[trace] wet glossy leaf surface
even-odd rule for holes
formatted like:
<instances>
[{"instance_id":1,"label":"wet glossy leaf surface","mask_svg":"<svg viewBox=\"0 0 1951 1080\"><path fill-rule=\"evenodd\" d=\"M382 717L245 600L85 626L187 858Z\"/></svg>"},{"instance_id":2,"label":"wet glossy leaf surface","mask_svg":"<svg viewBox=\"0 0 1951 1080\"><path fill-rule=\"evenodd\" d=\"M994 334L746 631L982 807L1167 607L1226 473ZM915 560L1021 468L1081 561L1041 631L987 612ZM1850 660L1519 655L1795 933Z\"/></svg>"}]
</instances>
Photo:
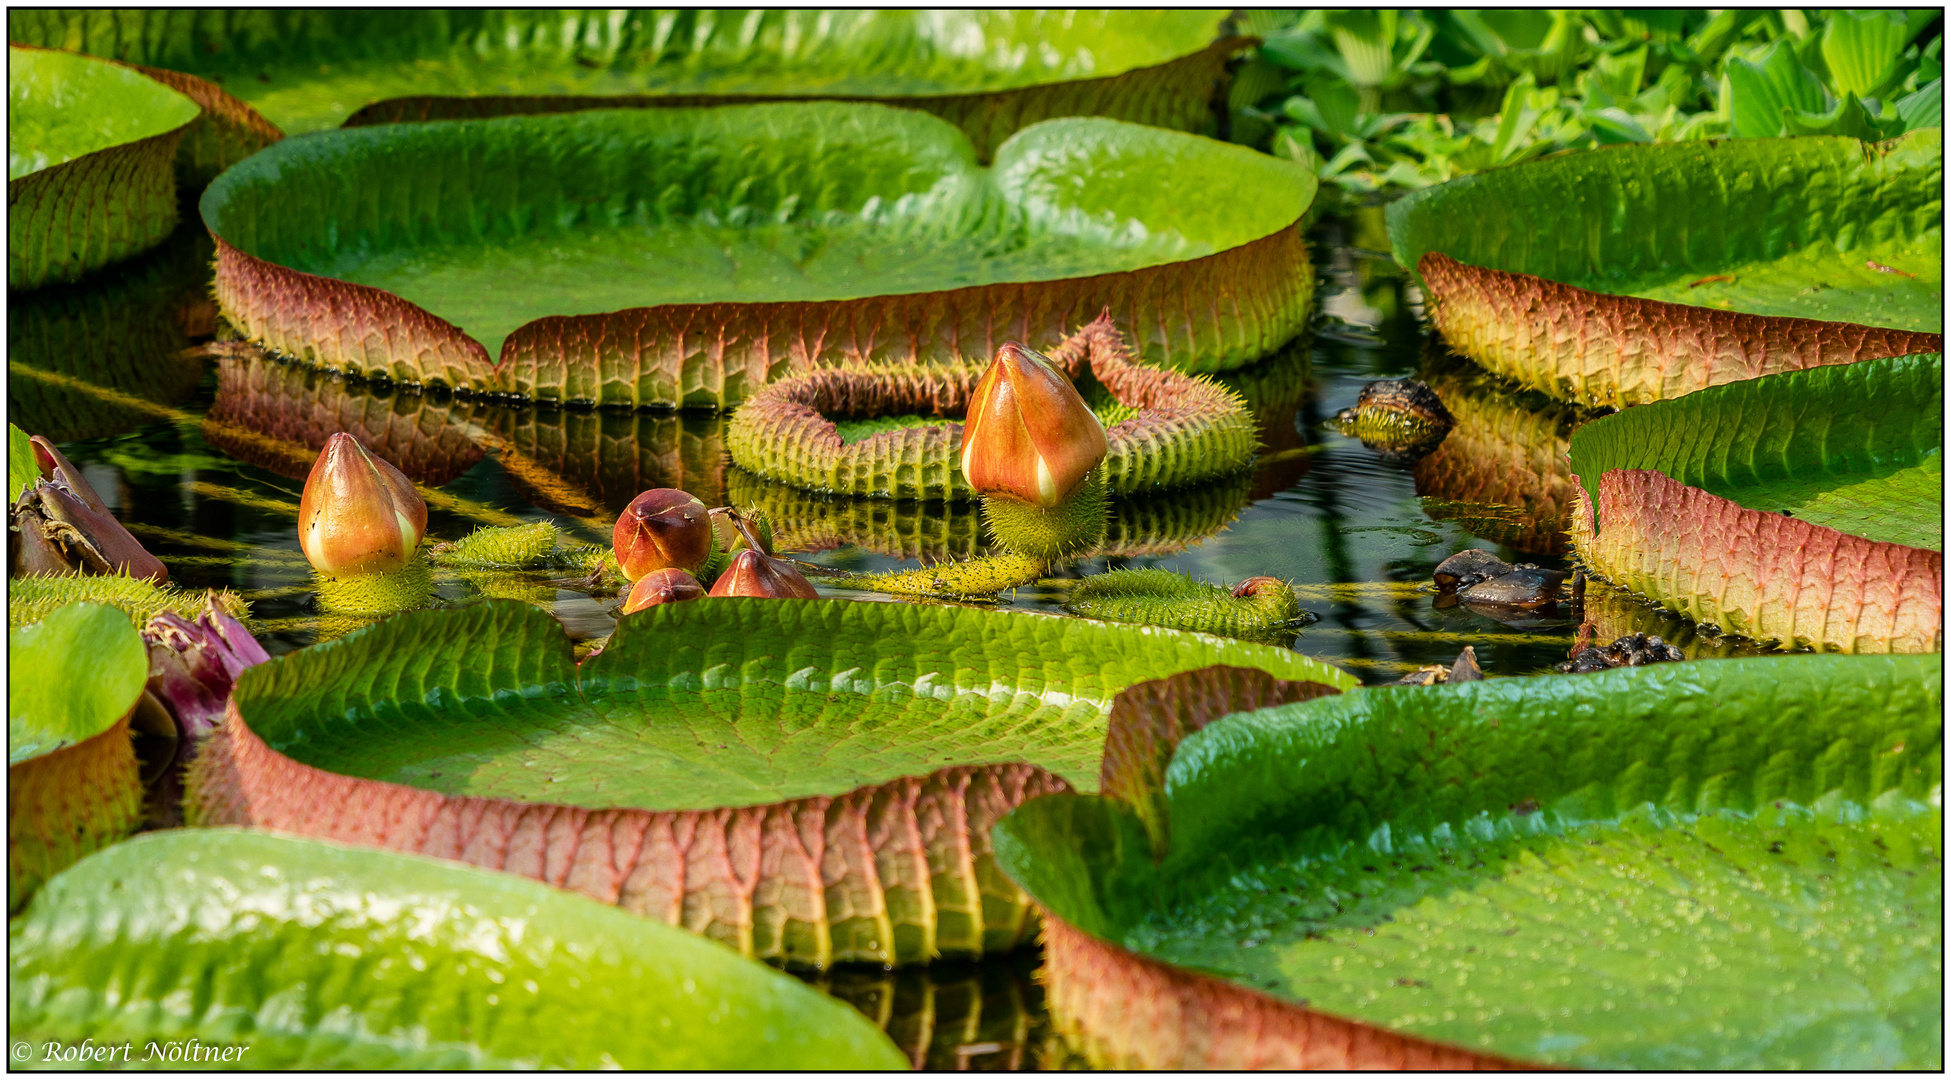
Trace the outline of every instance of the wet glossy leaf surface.
<instances>
[{"instance_id":1,"label":"wet glossy leaf surface","mask_svg":"<svg viewBox=\"0 0 1951 1080\"><path fill-rule=\"evenodd\" d=\"M1028 804L997 828L999 854L1010 874L1061 916L1127 947L1331 1013L1522 1059L1594 1068L1928 1068L1942 1035L1942 817L1933 793L1941 758L1940 658L1796 658L1630 669L1589 676L1377 691L1231 716L1184 740L1168 771L1173 848L1155 869L1130 814L1101 799L1059 795Z\"/></svg>"}]
</instances>

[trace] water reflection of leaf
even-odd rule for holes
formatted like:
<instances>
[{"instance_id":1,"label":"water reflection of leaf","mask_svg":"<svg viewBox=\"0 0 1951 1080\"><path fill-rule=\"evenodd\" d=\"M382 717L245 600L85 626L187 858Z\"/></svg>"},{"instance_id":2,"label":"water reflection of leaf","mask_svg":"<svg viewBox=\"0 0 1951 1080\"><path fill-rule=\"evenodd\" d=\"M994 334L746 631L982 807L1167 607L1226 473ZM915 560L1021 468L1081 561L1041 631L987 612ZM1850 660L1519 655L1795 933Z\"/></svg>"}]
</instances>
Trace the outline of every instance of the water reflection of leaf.
<instances>
[{"instance_id":1,"label":"water reflection of leaf","mask_svg":"<svg viewBox=\"0 0 1951 1080\"><path fill-rule=\"evenodd\" d=\"M183 355L193 336L210 334L215 311L206 293L212 244L201 224L182 228L155 251L136 261L108 269L77 284L10 293L8 317L8 417L31 434L42 434L61 443L108 436L156 422L193 394L204 370L201 358Z\"/></svg>"},{"instance_id":2,"label":"water reflection of leaf","mask_svg":"<svg viewBox=\"0 0 1951 1080\"><path fill-rule=\"evenodd\" d=\"M612 409L585 410L476 404L470 416L523 496L551 511L577 517L614 517L640 492L661 486L686 490L711 507L725 503L728 459L723 446L724 418L694 413L640 412Z\"/></svg>"},{"instance_id":3,"label":"water reflection of leaf","mask_svg":"<svg viewBox=\"0 0 1951 1080\"><path fill-rule=\"evenodd\" d=\"M1021 949L1019 953L978 963L948 962L893 971L844 966L807 978L812 985L848 1003L883 1028L917 1068L935 1071L1011 1071L1038 1068L1039 1050L1047 1024L1042 991L1033 978L1036 954Z\"/></svg>"},{"instance_id":4,"label":"water reflection of leaf","mask_svg":"<svg viewBox=\"0 0 1951 1080\"><path fill-rule=\"evenodd\" d=\"M305 478L330 435L345 431L419 483L439 487L469 469L485 455L466 421L467 409L442 396L376 387L297 364L281 362L246 344L232 343L209 348L218 358L218 391L202 425L205 440L231 456L294 479Z\"/></svg>"},{"instance_id":5,"label":"water reflection of leaf","mask_svg":"<svg viewBox=\"0 0 1951 1080\"><path fill-rule=\"evenodd\" d=\"M1304 333L1272 356L1252 366L1217 377L1217 381L1244 396L1253 414L1260 448L1250 496L1257 501L1294 486L1308 470L1307 442L1296 420L1309 392L1311 334Z\"/></svg>"},{"instance_id":6,"label":"water reflection of leaf","mask_svg":"<svg viewBox=\"0 0 1951 1080\"><path fill-rule=\"evenodd\" d=\"M1536 394L1511 390L1490 376L1446 354L1435 343L1425 356L1423 376L1457 421L1441 445L1414 465L1414 479L1426 513L1434 519L1455 521L1474 535L1530 554L1556 555L1570 547L1566 531L1575 488L1567 459L1571 430L1581 419L1578 410Z\"/></svg>"}]
</instances>

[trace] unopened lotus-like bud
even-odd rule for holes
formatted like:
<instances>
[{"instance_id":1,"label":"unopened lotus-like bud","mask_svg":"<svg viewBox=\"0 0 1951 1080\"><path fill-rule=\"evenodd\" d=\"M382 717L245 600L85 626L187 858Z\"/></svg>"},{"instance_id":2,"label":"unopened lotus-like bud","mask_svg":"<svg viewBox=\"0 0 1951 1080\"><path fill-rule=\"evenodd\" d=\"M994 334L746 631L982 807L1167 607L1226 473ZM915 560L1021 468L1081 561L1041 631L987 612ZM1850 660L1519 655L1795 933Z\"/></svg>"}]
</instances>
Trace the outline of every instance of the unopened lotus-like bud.
<instances>
[{"instance_id":1,"label":"unopened lotus-like bud","mask_svg":"<svg viewBox=\"0 0 1951 1080\"><path fill-rule=\"evenodd\" d=\"M1103 425L1084 402L1067 376L1044 356L1018 343L1003 344L973 393L963 428L961 471L978 494L1009 498L1048 509L1059 505L1073 493L1109 451Z\"/></svg>"},{"instance_id":2,"label":"unopened lotus-like bud","mask_svg":"<svg viewBox=\"0 0 1951 1080\"><path fill-rule=\"evenodd\" d=\"M622 607L622 614L627 615L656 605L694 600L706 596L705 588L686 570L670 567L649 572L636 581Z\"/></svg>"},{"instance_id":3,"label":"unopened lotus-like bud","mask_svg":"<svg viewBox=\"0 0 1951 1080\"><path fill-rule=\"evenodd\" d=\"M427 526L427 507L409 480L395 467L367 451L353 436L342 432L331 435L308 477L300 504L299 537L302 550L312 565L324 575L368 573L397 569L411 562Z\"/></svg>"},{"instance_id":4,"label":"unopened lotus-like bud","mask_svg":"<svg viewBox=\"0 0 1951 1080\"><path fill-rule=\"evenodd\" d=\"M772 557L767 546L744 517L728 509L723 513L743 537L748 547L733 556L728 567L715 581L709 593L710 597L744 597L818 599L817 591L789 561Z\"/></svg>"},{"instance_id":5,"label":"unopened lotus-like bud","mask_svg":"<svg viewBox=\"0 0 1951 1080\"><path fill-rule=\"evenodd\" d=\"M642 492L625 509L614 526L613 543L619 567L629 579L635 581L656 570L673 568L696 571L712 553L713 537L710 515L702 502L680 489L660 488Z\"/></svg>"},{"instance_id":6,"label":"unopened lotus-like bud","mask_svg":"<svg viewBox=\"0 0 1951 1080\"><path fill-rule=\"evenodd\" d=\"M45 437L35 436L31 441L42 478L32 488L20 493L11 508L10 573L16 576L43 574L122 574L160 584L168 579L168 569L142 546L115 517L77 469Z\"/></svg>"},{"instance_id":7,"label":"unopened lotus-like bud","mask_svg":"<svg viewBox=\"0 0 1951 1080\"><path fill-rule=\"evenodd\" d=\"M243 625L216 604L213 597L206 602L206 609L193 622L173 612L164 612L150 619L141 632L149 649L150 673L147 688L168 710L186 747L191 746L223 718L234 682L245 669L269 659L268 654Z\"/></svg>"}]
</instances>

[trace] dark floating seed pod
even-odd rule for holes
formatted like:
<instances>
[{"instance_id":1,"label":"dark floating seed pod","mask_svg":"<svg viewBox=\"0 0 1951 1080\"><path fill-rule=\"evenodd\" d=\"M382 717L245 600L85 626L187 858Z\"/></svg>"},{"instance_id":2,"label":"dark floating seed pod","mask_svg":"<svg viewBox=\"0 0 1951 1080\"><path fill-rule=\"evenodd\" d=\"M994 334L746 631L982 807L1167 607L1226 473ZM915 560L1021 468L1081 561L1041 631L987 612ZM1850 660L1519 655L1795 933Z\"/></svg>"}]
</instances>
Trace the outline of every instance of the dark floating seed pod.
<instances>
[{"instance_id":1,"label":"dark floating seed pod","mask_svg":"<svg viewBox=\"0 0 1951 1080\"><path fill-rule=\"evenodd\" d=\"M1618 639L1605 647L1585 647L1570 659L1556 666L1556 670L1562 673L1583 673L1606 670L1623 666L1643 666L1656 663L1682 661L1686 656L1678 649L1658 636L1637 632Z\"/></svg>"}]
</instances>

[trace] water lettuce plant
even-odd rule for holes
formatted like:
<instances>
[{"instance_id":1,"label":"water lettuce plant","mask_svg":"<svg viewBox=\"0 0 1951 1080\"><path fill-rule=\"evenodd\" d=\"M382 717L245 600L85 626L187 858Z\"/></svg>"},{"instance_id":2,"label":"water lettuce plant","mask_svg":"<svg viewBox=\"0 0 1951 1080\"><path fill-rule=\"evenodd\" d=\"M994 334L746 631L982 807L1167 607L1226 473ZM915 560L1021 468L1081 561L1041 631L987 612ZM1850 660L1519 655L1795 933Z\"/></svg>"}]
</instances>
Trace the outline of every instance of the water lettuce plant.
<instances>
[{"instance_id":1,"label":"water lettuce plant","mask_svg":"<svg viewBox=\"0 0 1951 1080\"><path fill-rule=\"evenodd\" d=\"M66 605L35 624L9 629L8 911L16 912L49 877L82 857L116 841L140 824L142 792L129 730L130 718L149 674L148 654L141 637L124 612L100 604L80 603Z\"/></svg>"},{"instance_id":2,"label":"water lettuce plant","mask_svg":"<svg viewBox=\"0 0 1951 1080\"><path fill-rule=\"evenodd\" d=\"M1396 262L1413 270L1427 291L1431 319L1457 352L1522 385L1585 405L1621 407L1669 398L1708 386L1782 371L1942 349L1942 133L1933 128L1875 145L1840 137L1610 147L1497 170L1413 193L1388 208L1388 228Z\"/></svg>"},{"instance_id":3,"label":"water lettuce plant","mask_svg":"<svg viewBox=\"0 0 1951 1080\"><path fill-rule=\"evenodd\" d=\"M153 832L95 855L56 878L9 929L8 1034L22 1046L130 1043L129 1061L143 1065L147 1045L196 1042L232 1067L338 1069L566 1068L590 1069L904 1068L907 1061L882 1033L851 1007L718 946L532 881L431 859L242 829ZM176 1070L194 1061L146 1062Z\"/></svg>"},{"instance_id":4,"label":"water lettuce plant","mask_svg":"<svg viewBox=\"0 0 1951 1080\"><path fill-rule=\"evenodd\" d=\"M1724 385L1599 419L1573 433L1570 464L1581 485L1573 515L1573 539L1582 560L1598 575L1700 622L1753 639L1850 652L1927 652L1942 649L1943 362L1941 353L1810 369Z\"/></svg>"},{"instance_id":5,"label":"water lettuce plant","mask_svg":"<svg viewBox=\"0 0 1951 1080\"><path fill-rule=\"evenodd\" d=\"M1936 1069L1942 1054L1942 657L1803 656L1674 663L1589 674L1376 689L1263 708L1306 697L1253 672L1197 672L1129 689L1114 706L1100 795L1054 795L1024 803L995 829L997 859L1044 911L1048 997L1057 1029L1098 1065L1181 1069L1349 1067L1469 1068L1524 1062L1563 1068Z\"/></svg>"},{"instance_id":6,"label":"water lettuce plant","mask_svg":"<svg viewBox=\"0 0 1951 1080\"><path fill-rule=\"evenodd\" d=\"M349 373L538 401L633 405L732 405L782 375L844 364L939 364L989 356L1004 339L1056 340L1103 307L1129 313L1129 337L1143 362L1198 372L1238 367L1296 335L1304 322L1313 286L1299 224L1315 193L1313 177L1289 163L1195 136L1102 119L1046 120L1013 135L985 168L960 130L926 114L865 104L795 103L696 109L613 110L346 129L279 143L226 172L204 192L201 214L218 240L216 293L224 313L248 338L276 352Z\"/></svg>"},{"instance_id":7,"label":"water lettuce plant","mask_svg":"<svg viewBox=\"0 0 1951 1080\"><path fill-rule=\"evenodd\" d=\"M47 284L74 281L92 271L149 249L169 235L177 221L176 182L172 164L179 140L201 113L196 103L125 65L73 53L9 44L8 288L31 289Z\"/></svg>"},{"instance_id":8,"label":"water lettuce plant","mask_svg":"<svg viewBox=\"0 0 1951 1080\"><path fill-rule=\"evenodd\" d=\"M1165 128L1196 131L1209 120L1210 101L1226 60L1251 39L1220 36L1223 12L1136 10L1065 11L689 10L587 11L501 10L145 10L21 10L8 14L9 40L66 47L199 76L239 96L259 123L290 136L350 124L489 116L613 106L703 105L825 98L874 101L932 112L963 128L985 157L1018 128L1054 116L1099 115Z\"/></svg>"},{"instance_id":9,"label":"water lettuce plant","mask_svg":"<svg viewBox=\"0 0 1951 1080\"><path fill-rule=\"evenodd\" d=\"M1357 11L1320 9L1304 12L1246 12L1237 19L1242 30L1265 38L1253 58L1236 74L1229 92L1233 139L1297 160L1349 194L1419 188L1564 150L1616 144L1795 135L1843 135L1872 141L1942 124L1942 38L1940 13L1932 9L1859 11L1727 9Z\"/></svg>"},{"instance_id":10,"label":"water lettuce plant","mask_svg":"<svg viewBox=\"0 0 1951 1080\"><path fill-rule=\"evenodd\" d=\"M1023 898L992 866L987 827L1026 796L1093 784L1110 697L1130 682L1222 662L1351 687L1347 674L1290 651L1197 635L978 609L848 602L711 598L654 607L623 619L606 647L578 667L559 623L534 607L507 601L404 615L251 669L240 678L229 718L191 767L186 803L192 823L248 825L453 858L536 878L711 937L751 956L814 967L850 960L892 964L1008 950L1029 933Z\"/></svg>"}]
</instances>

